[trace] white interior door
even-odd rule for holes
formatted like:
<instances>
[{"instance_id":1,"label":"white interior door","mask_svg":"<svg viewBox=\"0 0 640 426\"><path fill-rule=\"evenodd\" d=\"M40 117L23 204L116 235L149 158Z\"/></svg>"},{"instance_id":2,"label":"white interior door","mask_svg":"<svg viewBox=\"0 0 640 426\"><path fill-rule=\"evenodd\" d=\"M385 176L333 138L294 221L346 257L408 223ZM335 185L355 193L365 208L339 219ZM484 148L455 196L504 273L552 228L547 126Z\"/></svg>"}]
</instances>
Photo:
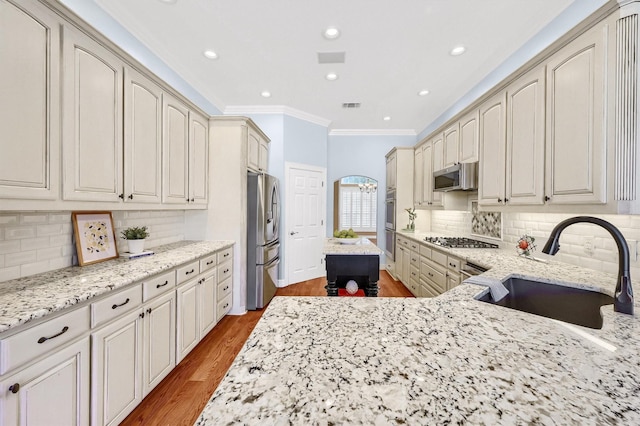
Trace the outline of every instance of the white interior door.
<instances>
[{"instance_id":1,"label":"white interior door","mask_svg":"<svg viewBox=\"0 0 640 426\"><path fill-rule=\"evenodd\" d=\"M287 163L286 220L286 247L287 283L291 284L319 277L325 275L325 271L322 250L325 239L326 190L325 186L326 170L321 168L305 165Z\"/></svg>"}]
</instances>

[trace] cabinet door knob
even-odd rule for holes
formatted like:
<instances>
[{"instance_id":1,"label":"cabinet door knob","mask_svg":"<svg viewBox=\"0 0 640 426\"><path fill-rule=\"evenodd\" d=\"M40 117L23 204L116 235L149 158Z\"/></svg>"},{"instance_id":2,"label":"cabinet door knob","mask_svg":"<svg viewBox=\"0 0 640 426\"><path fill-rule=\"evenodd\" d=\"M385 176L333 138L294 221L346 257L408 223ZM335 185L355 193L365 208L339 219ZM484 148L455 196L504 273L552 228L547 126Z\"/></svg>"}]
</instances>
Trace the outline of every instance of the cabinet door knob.
<instances>
[{"instance_id":1,"label":"cabinet door knob","mask_svg":"<svg viewBox=\"0 0 640 426\"><path fill-rule=\"evenodd\" d=\"M503 202L502 201L501 197L500 199L499 197L497 201L499 202L497 203L499 203Z\"/></svg>"},{"instance_id":2,"label":"cabinet door knob","mask_svg":"<svg viewBox=\"0 0 640 426\"><path fill-rule=\"evenodd\" d=\"M506 203L509 201L508 198L505 198L504 201Z\"/></svg>"},{"instance_id":3,"label":"cabinet door knob","mask_svg":"<svg viewBox=\"0 0 640 426\"><path fill-rule=\"evenodd\" d=\"M545 203L547 201L550 201L551 198L549 196L545 196L544 199Z\"/></svg>"},{"instance_id":4,"label":"cabinet door knob","mask_svg":"<svg viewBox=\"0 0 640 426\"><path fill-rule=\"evenodd\" d=\"M140 319L141 318L144 318L145 317L145 313L143 312L139 314Z\"/></svg>"},{"instance_id":5,"label":"cabinet door knob","mask_svg":"<svg viewBox=\"0 0 640 426\"><path fill-rule=\"evenodd\" d=\"M195 198L191 198L191 200L189 201L194 202L195 200Z\"/></svg>"},{"instance_id":6,"label":"cabinet door knob","mask_svg":"<svg viewBox=\"0 0 640 426\"><path fill-rule=\"evenodd\" d=\"M134 196L135 195L131 194L127 197L131 200L132 200Z\"/></svg>"},{"instance_id":7,"label":"cabinet door knob","mask_svg":"<svg viewBox=\"0 0 640 426\"><path fill-rule=\"evenodd\" d=\"M146 314L150 314L152 312L152 308L148 308L146 312L148 313Z\"/></svg>"},{"instance_id":8,"label":"cabinet door knob","mask_svg":"<svg viewBox=\"0 0 640 426\"><path fill-rule=\"evenodd\" d=\"M14 385L9 386L9 390L14 394L15 394L19 391L20 387L20 384L18 383L12 384Z\"/></svg>"},{"instance_id":9,"label":"cabinet door knob","mask_svg":"<svg viewBox=\"0 0 640 426\"><path fill-rule=\"evenodd\" d=\"M119 195L118 197L121 199L124 199L124 194L122 193L120 194Z\"/></svg>"}]
</instances>

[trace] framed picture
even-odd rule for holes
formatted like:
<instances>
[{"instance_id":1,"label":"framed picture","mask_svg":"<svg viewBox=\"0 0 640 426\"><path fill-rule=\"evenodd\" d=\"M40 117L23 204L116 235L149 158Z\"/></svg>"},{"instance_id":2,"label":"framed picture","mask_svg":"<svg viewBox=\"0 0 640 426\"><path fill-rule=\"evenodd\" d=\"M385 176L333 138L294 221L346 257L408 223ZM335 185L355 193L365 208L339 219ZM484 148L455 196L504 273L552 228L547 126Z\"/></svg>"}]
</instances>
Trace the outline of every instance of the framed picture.
<instances>
[{"instance_id":1,"label":"framed picture","mask_svg":"<svg viewBox=\"0 0 640 426\"><path fill-rule=\"evenodd\" d=\"M111 212L72 212L72 221L74 229L76 248L79 265L82 266L100 262L118 257L117 245L116 242L112 216Z\"/></svg>"}]
</instances>

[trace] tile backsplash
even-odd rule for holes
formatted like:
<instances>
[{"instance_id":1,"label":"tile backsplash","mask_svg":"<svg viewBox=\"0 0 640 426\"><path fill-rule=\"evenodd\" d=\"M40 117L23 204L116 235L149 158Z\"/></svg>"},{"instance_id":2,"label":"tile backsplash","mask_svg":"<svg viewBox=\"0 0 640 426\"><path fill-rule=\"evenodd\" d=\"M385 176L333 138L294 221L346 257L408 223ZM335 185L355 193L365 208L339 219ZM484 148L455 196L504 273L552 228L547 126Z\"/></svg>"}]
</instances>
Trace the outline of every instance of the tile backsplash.
<instances>
[{"instance_id":1,"label":"tile backsplash","mask_svg":"<svg viewBox=\"0 0 640 426\"><path fill-rule=\"evenodd\" d=\"M618 253L616 245L613 239L606 230L591 224L575 224L565 229L560 237L561 249L552 259L617 275L618 265ZM536 238L536 250L533 256L540 257L548 257L541 251L555 225L563 220L581 214L521 213L502 212L502 232L501 247L508 249L512 246L515 253L515 245L522 235L527 234ZM631 259L631 266L632 282L640 276L640 261L637 255L640 238L640 215L593 215L610 222L620 230L629 244ZM472 213L461 211L432 211L431 231L452 234L468 235L472 233ZM590 251L585 249L585 245L594 248Z\"/></svg>"},{"instance_id":2,"label":"tile backsplash","mask_svg":"<svg viewBox=\"0 0 640 426\"><path fill-rule=\"evenodd\" d=\"M0 214L0 282L58 269L77 264L77 260L70 212L9 212ZM150 235L144 246L148 248L183 240L185 225L185 210L173 210L169 211L116 211L112 212L119 253L127 250L126 242L119 237L120 231L129 226L148 226Z\"/></svg>"}]
</instances>

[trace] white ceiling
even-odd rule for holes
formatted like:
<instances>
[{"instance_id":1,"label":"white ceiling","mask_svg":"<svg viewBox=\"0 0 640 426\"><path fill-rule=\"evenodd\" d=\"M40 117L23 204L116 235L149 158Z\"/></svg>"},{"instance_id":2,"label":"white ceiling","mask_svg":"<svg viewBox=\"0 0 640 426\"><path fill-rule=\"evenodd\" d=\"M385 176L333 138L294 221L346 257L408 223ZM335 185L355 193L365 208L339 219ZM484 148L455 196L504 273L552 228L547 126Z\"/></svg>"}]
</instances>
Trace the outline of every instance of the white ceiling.
<instances>
[{"instance_id":1,"label":"white ceiling","mask_svg":"<svg viewBox=\"0 0 640 426\"><path fill-rule=\"evenodd\" d=\"M157 0L92 0L114 18L221 111L246 111L276 106L284 106L327 120L331 129L405 129L419 133L571 4L575 0L305 0L177 0L173 5ZM318 64L317 52L346 52L345 64ZM330 25L341 29L341 36L335 40L325 40L321 32ZM459 44L466 45L467 53L457 57L449 55L450 49ZM217 60L206 59L202 54L205 49L213 49L220 55ZM343 102L361 102L360 109L342 109ZM330 70L340 75L336 81L327 81L325 76ZM271 98L263 98L260 94L265 89L272 93ZM427 88L431 94L421 97L416 93ZM391 121L382 121L383 116L391 116Z\"/></svg>"}]
</instances>

